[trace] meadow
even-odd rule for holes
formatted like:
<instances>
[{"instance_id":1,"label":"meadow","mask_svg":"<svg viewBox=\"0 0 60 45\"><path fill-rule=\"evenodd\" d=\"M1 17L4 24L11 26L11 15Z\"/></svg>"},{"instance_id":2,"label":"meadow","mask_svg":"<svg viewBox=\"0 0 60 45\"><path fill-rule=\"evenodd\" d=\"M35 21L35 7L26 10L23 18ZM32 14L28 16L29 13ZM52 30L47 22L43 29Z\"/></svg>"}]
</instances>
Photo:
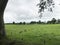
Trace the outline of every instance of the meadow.
<instances>
[{"instance_id":1,"label":"meadow","mask_svg":"<svg viewBox=\"0 0 60 45\"><path fill-rule=\"evenodd\" d=\"M6 33L8 38L11 40L15 40L20 41L24 43L24 45L60 45L60 24L43 24L45 25L41 24L32 24L30 25L5 25L6 29Z\"/></svg>"}]
</instances>

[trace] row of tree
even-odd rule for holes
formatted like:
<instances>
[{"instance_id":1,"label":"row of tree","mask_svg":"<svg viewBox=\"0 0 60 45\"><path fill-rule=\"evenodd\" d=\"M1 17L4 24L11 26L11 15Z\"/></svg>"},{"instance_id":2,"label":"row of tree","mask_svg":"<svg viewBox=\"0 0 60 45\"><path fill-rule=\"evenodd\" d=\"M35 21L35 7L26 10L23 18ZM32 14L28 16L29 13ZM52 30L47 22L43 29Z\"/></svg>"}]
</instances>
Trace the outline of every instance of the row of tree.
<instances>
[{"instance_id":1,"label":"row of tree","mask_svg":"<svg viewBox=\"0 0 60 45\"><path fill-rule=\"evenodd\" d=\"M28 24L60 24L60 19L57 20L54 18L53 17L51 21L43 22L39 20L38 22L34 21L32 21L29 23L23 22L17 23L13 22L13 24L25 24L23 25Z\"/></svg>"},{"instance_id":2,"label":"row of tree","mask_svg":"<svg viewBox=\"0 0 60 45\"><path fill-rule=\"evenodd\" d=\"M56 20L54 17L51 21L47 21L47 24L60 24L60 19Z\"/></svg>"}]
</instances>

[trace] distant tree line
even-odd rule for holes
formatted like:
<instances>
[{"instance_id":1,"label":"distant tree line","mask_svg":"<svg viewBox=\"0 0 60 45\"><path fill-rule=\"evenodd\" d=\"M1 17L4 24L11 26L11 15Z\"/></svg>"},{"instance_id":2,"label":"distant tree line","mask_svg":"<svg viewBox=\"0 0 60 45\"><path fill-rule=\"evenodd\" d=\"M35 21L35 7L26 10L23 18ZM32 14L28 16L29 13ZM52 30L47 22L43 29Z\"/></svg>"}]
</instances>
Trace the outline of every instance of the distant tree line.
<instances>
[{"instance_id":1,"label":"distant tree line","mask_svg":"<svg viewBox=\"0 0 60 45\"><path fill-rule=\"evenodd\" d=\"M47 21L47 24L60 24L60 19L57 20L54 18L53 17L51 21Z\"/></svg>"},{"instance_id":2,"label":"distant tree line","mask_svg":"<svg viewBox=\"0 0 60 45\"><path fill-rule=\"evenodd\" d=\"M32 21L29 23L23 22L15 23L13 20L13 23L6 23L9 24L18 24L22 25L29 24L60 24L60 19L56 20L58 19L52 18L52 20L51 21L43 22L40 20L36 22L37 21Z\"/></svg>"}]
</instances>

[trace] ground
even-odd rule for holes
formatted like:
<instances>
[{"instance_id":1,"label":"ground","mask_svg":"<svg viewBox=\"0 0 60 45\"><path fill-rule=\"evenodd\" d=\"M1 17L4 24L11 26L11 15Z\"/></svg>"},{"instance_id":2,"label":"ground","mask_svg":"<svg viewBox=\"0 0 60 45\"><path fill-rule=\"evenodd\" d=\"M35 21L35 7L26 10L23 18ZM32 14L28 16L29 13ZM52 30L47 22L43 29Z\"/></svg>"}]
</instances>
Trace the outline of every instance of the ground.
<instances>
[{"instance_id":1,"label":"ground","mask_svg":"<svg viewBox=\"0 0 60 45\"><path fill-rule=\"evenodd\" d=\"M11 40L15 40L20 41L24 43L24 45L60 45L60 24L43 24L45 25L41 24L32 24L30 25L5 25L6 29L6 33L8 38Z\"/></svg>"}]
</instances>

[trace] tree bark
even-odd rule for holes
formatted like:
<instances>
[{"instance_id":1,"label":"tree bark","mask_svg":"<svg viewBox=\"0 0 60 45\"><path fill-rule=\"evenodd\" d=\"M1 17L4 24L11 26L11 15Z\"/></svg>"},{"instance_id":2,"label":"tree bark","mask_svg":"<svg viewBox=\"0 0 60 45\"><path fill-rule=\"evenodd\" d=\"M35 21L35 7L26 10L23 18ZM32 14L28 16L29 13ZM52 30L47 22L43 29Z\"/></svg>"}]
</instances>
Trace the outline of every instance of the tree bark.
<instances>
[{"instance_id":1,"label":"tree bark","mask_svg":"<svg viewBox=\"0 0 60 45\"><path fill-rule=\"evenodd\" d=\"M6 34L5 33L4 21L3 17L4 15L4 11L7 4L8 0L0 0L0 40L3 36L4 38Z\"/></svg>"}]
</instances>

